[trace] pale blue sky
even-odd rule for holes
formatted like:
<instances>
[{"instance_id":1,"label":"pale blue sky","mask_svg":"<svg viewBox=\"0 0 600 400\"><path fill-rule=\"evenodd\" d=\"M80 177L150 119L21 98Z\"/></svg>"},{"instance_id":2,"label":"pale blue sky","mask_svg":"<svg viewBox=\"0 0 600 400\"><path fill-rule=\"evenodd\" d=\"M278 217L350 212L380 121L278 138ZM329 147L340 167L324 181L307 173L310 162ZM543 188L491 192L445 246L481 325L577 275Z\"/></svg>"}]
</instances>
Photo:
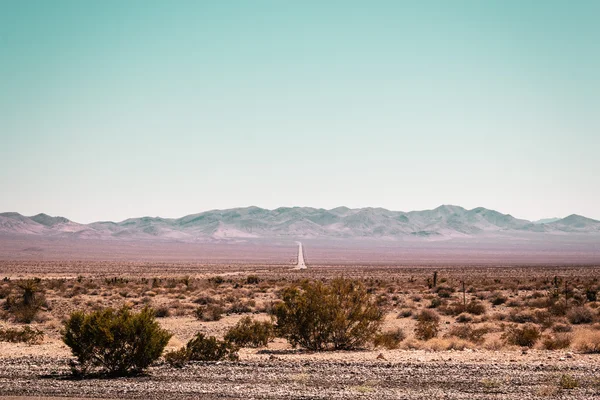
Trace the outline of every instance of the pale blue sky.
<instances>
[{"instance_id":1,"label":"pale blue sky","mask_svg":"<svg viewBox=\"0 0 600 400\"><path fill-rule=\"evenodd\" d=\"M209 209L253 205L271 208L281 206L350 207L373 206L406 211L453 203L469 208L481 206L529 219L580 214L600 220L600 1L592 1L172 1L22 1L0 0L0 211L17 211L27 215L45 212L83 222L114 220L143 215L176 217Z\"/></svg>"}]
</instances>

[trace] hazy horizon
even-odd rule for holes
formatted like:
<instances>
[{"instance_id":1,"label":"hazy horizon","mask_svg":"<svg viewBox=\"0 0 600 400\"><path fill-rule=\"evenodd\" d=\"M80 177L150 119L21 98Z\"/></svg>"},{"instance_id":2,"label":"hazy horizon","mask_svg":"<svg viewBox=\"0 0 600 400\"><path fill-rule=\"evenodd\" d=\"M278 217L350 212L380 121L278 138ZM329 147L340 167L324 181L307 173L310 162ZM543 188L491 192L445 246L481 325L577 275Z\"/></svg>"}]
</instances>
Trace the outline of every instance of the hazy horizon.
<instances>
[{"instance_id":1,"label":"hazy horizon","mask_svg":"<svg viewBox=\"0 0 600 400\"><path fill-rule=\"evenodd\" d=\"M347 207L377 207L405 211L431 209L446 203L470 209L481 206L530 221L576 214L599 220L600 172L600 46L600 2L471 1L279 2L195 2L121 1L87 2L59 0L0 3L0 140L0 212L59 215L81 223L144 216L174 218L209 210L251 205L272 209L282 206Z\"/></svg>"}]
</instances>

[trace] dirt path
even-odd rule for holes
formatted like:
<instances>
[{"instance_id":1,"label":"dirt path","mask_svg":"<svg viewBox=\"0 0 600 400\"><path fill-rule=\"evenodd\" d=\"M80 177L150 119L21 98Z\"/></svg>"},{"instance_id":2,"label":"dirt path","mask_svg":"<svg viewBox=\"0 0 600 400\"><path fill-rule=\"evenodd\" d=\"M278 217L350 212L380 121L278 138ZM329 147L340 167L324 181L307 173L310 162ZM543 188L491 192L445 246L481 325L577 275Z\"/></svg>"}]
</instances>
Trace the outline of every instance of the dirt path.
<instances>
[{"instance_id":1,"label":"dirt path","mask_svg":"<svg viewBox=\"0 0 600 400\"><path fill-rule=\"evenodd\" d=\"M10 396L58 396L74 398L165 399L348 399L360 398L365 399L508 399L523 400L543 397L548 398L590 399L600 396L600 385L597 378L600 369L596 363L581 362L553 363L532 363L508 362L481 364L450 359L446 361L410 361L390 363L384 360L359 362L327 361L284 361L276 357L258 361L199 363L176 369L163 365L151 368L147 376L132 378L75 380L65 379L68 373L65 359L29 357L0 360L0 393ZM560 387L560 377L565 374L579 382L577 388L567 390Z\"/></svg>"}]
</instances>

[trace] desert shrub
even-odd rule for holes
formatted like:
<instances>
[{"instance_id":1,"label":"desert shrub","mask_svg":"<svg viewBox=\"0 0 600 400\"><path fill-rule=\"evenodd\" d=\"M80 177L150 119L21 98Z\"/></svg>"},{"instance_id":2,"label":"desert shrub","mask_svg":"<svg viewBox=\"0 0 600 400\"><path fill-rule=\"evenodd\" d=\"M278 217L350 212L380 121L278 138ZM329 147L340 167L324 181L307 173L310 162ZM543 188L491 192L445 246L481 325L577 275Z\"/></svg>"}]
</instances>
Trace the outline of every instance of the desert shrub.
<instances>
[{"instance_id":1,"label":"desert shrub","mask_svg":"<svg viewBox=\"0 0 600 400\"><path fill-rule=\"evenodd\" d=\"M197 307L194 311L196 318L202 321L219 321L222 317L224 310L221 306L213 304L206 305Z\"/></svg>"},{"instance_id":2,"label":"desert shrub","mask_svg":"<svg viewBox=\"0 0 600 400\"><path fill-rule=\"evenodd\" d=\"M273 311L276 318L276 329L278 334L288 340L294 347L299 345L305 348L313 350L323 350L328 348L339 349L351 349L360 347L372 340L379 329L383 318L383 312L375 303L363 284L359 281L343 279L335 279L328 285L318 282L304 281L300 287L288 287L282 291L282 302L275 305Z\"/></svg>"},{"instance_id":3,"label":"desert shrub","mask_svg":"<svg viewBox=\"0 0 600 400\"><path fill-rule=\"evenodd\" d=\"M591 288L587 288L585 293L587 301L592 302L598 301L597 300L597 296L598 290L597 288L593 288L589 287Z\"/></svg>"},{"instance_id":4,"label":"desert shrub","mask_svg":"<svg viewBox=\"0 0 600 400\"><path fill-rule=\"evenodd\" d=\"M466 308L465 305L461 302L455 302L450 304L439 307L438 312L444 315L456 316L460 314L465 312Z\"/></svg>"},{"instance_id":5,"label":"desert shrub","mask_svg":"<svg viewBox=\"0 0 600 400\"><path fill-rule=\"evenodd\" d=\"M431 310L423 310L418 314L417 319L417 323L415 329L415 338L422 340L428 340L437 336L439 331L439 326L440 318L438 314Z\"/></svg>"},{"instance_id":6,"label":"desert shrub","mask_svg":"<svg viewBox=\"0 0 600 400\"><path fill-rule=\"evenodd\" d=\"M435 293L441 298L450 298L452 294L455 290L452 288L445 286L439 286L435 288Z\"/></svg>"},{"instance_id":7,"label":"desert shrub","mask_svg":"<svg viewBox=\"0 0 600 400\"><path fill-rule=\"evenodd\" d=\"M177 350L169 352L165 354L165 360L171 365L177 367L181 367L189 361L207 361L236 360L239 358L237 353L238 349L235 345L227 341L222 341L217 339L213 336L207 337L202 333L197 333L195 337L190 340L185 346Z\"/></svg>"},{"instance_id":8,"label":"desert shrub","mask_svg":"<svg viewBox=\"0 0 600 400\"><path fill-rule=\"evenodd\" d=\"M502 337L508 344L516 345L526 347L533 347L540 337L541 333L538 327L532 324L527 324L521 327L517 326L512 326L508 327Z\"/></svg>"},{"instance_id":9,"label":"desert shrub","mask_svg":"<svg viewBox=\"0 0 600 400\"><path fill-rule=\"evenodd\" d=\"M548 309L548 310L552 315L557 316L562 316L566 315L567 309L567 307L563 301L554 301L549 304Z\"/></svg>"},{"instance_id":10,"label":"desert shrub","mask_svg":"<svg viewBox=\"0 0 600 400\"><path fill-rule=\"evenodd\" d=\"M534 319L537 324L541 325L544 329L548 328L552 326L554 322L554 317L550 312L543 310L536 310L533 315L534 315Z\"/></svg>"},{"instance_id":11,"label":"desert shrub","mask_svg":"<svg viewBox=\"0 0 600 400\"><path fill-rule=\"evenodd\" d=\"M473 319L473 317L468 314L464 313L460 313L456 318L456 322L463 323L467 323L472 321Z\"/></svg>"},{"instance_id":12,"label":"desert shrub","mask_svg":"<svg viewBox=\"0 0 600 400\"><path fill-rule=\"evenodd\" d=\"M442 301L441 299L436 297L436 298L431 299L431 301L429 305L428 304L428 308L437 308L442 305Z\"/></svg>"},{"instance_id":13,"label":"desert shrub","mask_svg":"<svg viewBox=\"0 0 600 400\"><path fill-rule=\"evenodd\" d=\"M397 317L398 318L406 318L411 317L413 313L411 309L401 309Z\"/></svg>"},{"instance_id":14,"label":"desert shrub","mask_svg":"<svg viewBox=\"0 0 600 400\"><path fill-rule=\"evenodd\" d=\"M594 322L594 317L590 309L583 307L577 307L568 311L567 318L571 324L588 324Z\"/></svg>"},{"instance_id":15,"label":"desert shrub","mask_svg":"<svg viewBox=\"0 0 600 400\"><path fill-rule=\"evenodd\" d=\"M556 333L558 334L548 335L542 338L542 348L548 350L555 350L564 349L569 347L572 341L572 336L568 334L564 333Z\"/></svg>"},{"instance_id":16,"label":"desert shrub","mask_svg":"<svg viewBox=\"0 0 600 400\"><path fill-rule=\"evenodd\" d=\"M208 279L208 282L216 286L218 286L224 283L225 281L223 277L219 276L215 276Z\"/></svg>"},{"instance_id":17,"label":"desert shrub","mask_svg":"<svg viewBox=\"0 0 600 400\"><path fill-rule=\"evenodd\" d=\"M5 303L5 308L13 317L16 322L23 323L31 323L41 309L46 303L43 291L40 285L40 279L31 279L17 283L18 294L8 296Z\"/></svg>"},{"instance_id":18,"label":"desert shrub","mask_svg":"<svg viewBox=\"0 0 600 400\"><path fill-rule=\"evenodd\" d=\"M567 332L571 332L573 329L571 325L567 324L557 324L552 327L553 332L563 332L561 333Z\"/></svg>"},{"instance_id":19,"label":"desert shrub","mask_svg":"<svg viewBox=\"0 0 600 400\"><path fill-rule=\"evenodd\" d=\"M376 335L373 341L374 347L384 347L390 350L398 348L400 344L406 337L404 331L400 328L392 331L383 332Z\"/></svg>"},{"instance_id":20,"label":"desert shrub","mask_svg":"<svg viewBox=\"0 0 600 400\"><path fill-rule=\"evenodd\" d=\"M600 354L600 331L581 331L583 332L578 332L573 343L575 350L581 353L590 354Z\"/></svg>"},{"instance_id":21,"label":"desert shrub","mask_svg":"<svg viewBox=\"0 0 600 400\"><path fill-rule=\"evenodd\" d=\"M169 351L164 354L164 358L167 363L173 367L182 368L189 360L187 348L184 346L177 350Z\"/></svg>"},{"instance_id":22,"label":"desert shrub","mask_svg":"<svg viewBox=\"0 0 600 400\"><path fill-rule=\"evenodd\" d=\"M267 346L268 342L274 338L274 325L269 321L256 321L249 317L244 317L233 327L228 330L224 338L227 341L235 344L240 347L247 347L245 346L256 347Z\"/></svg>"},{"instance_id":23,"label":"desert shrub","mask_svg":"<svg viewBox=\"0 0 600 400\"><path fill-rule=\"evenodd\" d=\"M230 314L242 314L252 312L252 306L253 308L256 304L254 300L250 300L248 301L236 301L227 309L227 313Z\"/></svg>"},{"instance_id":24,"label":"desert shrub","mask_svg":"<svg viewBox=\"0 0 600 400\"><path fill-rule=\"evenodd\" d=\"M486 308L484 304L480 302L476 301L472 301L468 303L467 304L465 310L468 313L475 315L481 315L485 313L486 312Z\"/></svg>"},{"instance_id":25,"label":"desert shrub","mask_svg":"<svg viewBox=\"0 0 600 400\"><path fill-rule=\"evenodd\" d=\"M508 299L508 298L500 293L493 293L490 299L491 304L494 306L496 306L504 304Z\"/></svg>"},{"instance_id":26,"label":"desert shrub","mask_svg":"<svg viewBox=\"0 0 600 400\"><path fill-rule=\"evenodd\" d=\"M133 313L126 306L118 310L106 308L88 314L83 312L74 312L64 324L62 338L65 344L69 347L78 362L72 364L73 372L84 374L94 367L112 375L125 375L142 371L162 355L163 350L172 335L161 328L155 319L153 309L145 308L138 313Z\"/></svg>"},{"instance_id":27,"label":"desert shrub","mask_svg":"<svg viewBox=\"0 0 600 400\"><path fill-rule=\"evenodd\" d=\"M524 323L532 323L536 322L536 318L534 314L533 313L529 311L518 310L514 310L510 312L508 319L512 322L523 324Z\"/></svg>"},{"instance_id":28,"label":"desert shrub","mask_svg":"<svg viewBox=\"0 0 600 400\"><path fill-rule=\"evenodd\" d=\"M457 326L453 326L448 332L445 336L450 337L452 336L475 343L481 343L484 341L483 336L488 332L488 328L473 328L469 325L461 325Z\"/></svg>"},{"instance_id":29,"label":"desert shrub","mask_svg":"<svg viewBox=\"0 0 600 400\"><path fill-rule=\"evenodd\" d=\"M166 306L161 306L157 308L156 308L154 312L155 312L155 317L159 318L163 318L171 316L170 315L170 309Z\"/></svg>"},{"instance_id":30,"label":"desert shrub","mask_svg":"<svg viewBox=\"0 0 600 400\"><path fill-rule=\"evenodd\" d=\"M559 387L563 389L567 389L568 390L576 388L579 386L579 382L576 378L572 376L567 374L562 374L559 380Z\"/></svg>"},{"instance_id":31,"label":"desert shrub","mask_svg":"<svg viewBox=\"0 0 600 400\"><path fill-rule=\"evenodd\" d=\"M43 341L44 334L41 330L29 328L31 327L26 326L20 329L16 328L8 328L4 329L0 328L0 341L16 343L38 344Z\"/></svg>"}]
</instances>

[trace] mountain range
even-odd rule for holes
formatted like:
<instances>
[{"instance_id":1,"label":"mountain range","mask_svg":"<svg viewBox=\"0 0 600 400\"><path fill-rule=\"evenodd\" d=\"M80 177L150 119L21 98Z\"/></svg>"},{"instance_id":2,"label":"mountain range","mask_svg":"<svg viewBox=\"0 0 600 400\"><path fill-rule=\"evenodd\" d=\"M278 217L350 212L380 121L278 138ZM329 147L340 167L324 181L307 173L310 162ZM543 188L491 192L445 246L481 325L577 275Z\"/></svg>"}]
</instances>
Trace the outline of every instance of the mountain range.
<instances>
[{"instance_id":1,"label":"mountain range","mask_svg":"<svg viewBox=\"0 0 600 400\"><path fill-rule=\"evenodd\" d=\"M423 240L441 240L459 237L477 237L483 235L500 234L509 236L521 232L534 232L544 234L600 234L600 221L573 214L563 219L555 218L533 222L481 207L468 210L459 206L443 205L432 210L403 212L377 208L356 208L338 207L330 210L305 207L282 207L272 210L255 207L250 207L208 211L175 219L155 217L130 218L120 222L96 222L88 224L80 224L63 217L54 217L44 214L27 217L15 212L0 213L0 237L8 235L29 235L78 238L137 240L160 240L190 242L219 240L261 238L376 238L392 240L418 239Z\"/></svg>"}]
</instances>

